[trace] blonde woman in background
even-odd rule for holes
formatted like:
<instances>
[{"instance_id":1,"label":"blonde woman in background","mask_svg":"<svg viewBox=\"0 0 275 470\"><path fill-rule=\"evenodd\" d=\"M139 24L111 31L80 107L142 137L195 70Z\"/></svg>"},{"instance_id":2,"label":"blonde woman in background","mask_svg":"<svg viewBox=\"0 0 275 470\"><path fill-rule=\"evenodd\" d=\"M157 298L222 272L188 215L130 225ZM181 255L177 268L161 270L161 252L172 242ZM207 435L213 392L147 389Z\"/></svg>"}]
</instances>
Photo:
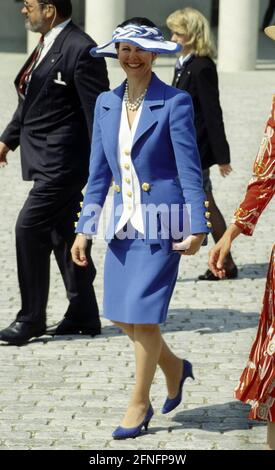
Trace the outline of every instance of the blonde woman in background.
<instances>
[{"instance_id":1,"label":"blonde woman in background","mask_svg":"<svg viewBox=\"0 0 275 470\"><path fill-rule=\"evenodd\" d=\"M172 35L171 40L183 46L179 53L172 85L177 88L188 92L192 97L195 115L195 125L198 145L203 171L203 180L204 188L209 204L210 220L212 224L212 234L216 244L226 230L225 219L217 206L213 196L209 168L217 163L222 178L228 176L232 170L230 163L230 152L224 129L222 110L220 105L217 70L213 58L215 54L215 47L211 38L209 24L207 20L199 11L192 8L185 8L174 12L167 17L167 25ZM229 252L225 261L225 277L229 279L237 278L238 270ZM208 269L205 273L199 276L199 280L220 280Z\"/></svg>"}]
</instances>

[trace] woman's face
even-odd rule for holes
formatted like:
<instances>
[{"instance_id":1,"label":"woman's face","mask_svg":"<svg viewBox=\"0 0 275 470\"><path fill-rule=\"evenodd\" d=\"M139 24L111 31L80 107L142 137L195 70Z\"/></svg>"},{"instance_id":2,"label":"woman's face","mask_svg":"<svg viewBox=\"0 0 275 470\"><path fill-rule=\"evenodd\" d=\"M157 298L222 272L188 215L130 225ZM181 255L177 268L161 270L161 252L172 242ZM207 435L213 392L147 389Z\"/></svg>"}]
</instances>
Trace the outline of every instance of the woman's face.
<instances>
[{"instance_id":1,"label":"woman's face","mask_svg":"<svg viewBox=\"0 0 275 470\"><path fill-rule=\"evenodd\" d=\"M183 47L179 53L176 55L183 55L184 53L184 47L187 42L188 42L188 38L186 34L181 34L174 31L171 31L171 41L172 41L183 46Z\"/></svg>"},{"instance_id":2,"label":"woman's face","mask_svg":"<svg viewBox=\"0 0 275 470\"><path fill-rule=\"evenodd\" d=\"M122 68L126 72L127 76L136 78L144 76L151 73L152 67L152 63L156 55L155 53L146 51L138 47L124 42L120 42L118 50L118 59Z\"/></svg>"}]
</instances>

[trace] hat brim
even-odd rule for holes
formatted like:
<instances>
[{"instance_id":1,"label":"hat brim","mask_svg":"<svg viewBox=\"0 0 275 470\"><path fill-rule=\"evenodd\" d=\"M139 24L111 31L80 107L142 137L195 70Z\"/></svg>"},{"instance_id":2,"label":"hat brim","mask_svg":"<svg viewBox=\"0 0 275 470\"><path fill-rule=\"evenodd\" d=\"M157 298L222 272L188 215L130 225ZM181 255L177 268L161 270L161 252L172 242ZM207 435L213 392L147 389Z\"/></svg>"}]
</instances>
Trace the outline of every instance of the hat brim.
<instances>
[{"instance_id":1,"label":"hat brim","mask_svg":"<svg viewBox=\"0 0 275 470\"><path fill-rule=\"evenodd\" d=\"M270 38L273 40L275 40L275 25L271 25L273 26L269 26L264 29L265 34Z\"/></svg>"},{"instance_id":2,"label":"hat brim","mask_svg":"<svg viewBox=\"0 0 275 470\"><path fill-rule=\"evenodd\" d=\"M108 57L117 58L117 51L115 47L115 43L123 42L131 44L149 52L153 52L159 54L172 54L178 52L182 49L182 45L169 41L159 41L142 38L138 38L120 37L119 39L111 41L103 45L95 47L90 50L90 54L95 57Z\"/></svg>"}]
</instances>

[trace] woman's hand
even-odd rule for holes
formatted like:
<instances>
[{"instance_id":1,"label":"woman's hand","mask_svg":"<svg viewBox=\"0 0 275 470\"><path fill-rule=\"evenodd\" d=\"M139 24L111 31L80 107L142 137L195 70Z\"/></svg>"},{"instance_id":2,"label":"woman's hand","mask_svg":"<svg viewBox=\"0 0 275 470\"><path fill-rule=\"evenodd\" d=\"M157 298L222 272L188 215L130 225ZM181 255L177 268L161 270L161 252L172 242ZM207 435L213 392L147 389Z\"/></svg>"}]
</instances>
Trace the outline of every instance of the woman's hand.
<instances>
[{"instance_id":1,"label":"woman's hand","mask_svg":"<svg viewBox=\"0 0 275 470\"><path fill-rule=\"evenodd\" d=\"M226 273L224 266L224 262L227 256L231 249L231 245L233 240L241 233L241 229L236 225L232 223L227 229L222 237L213 248L209 251L209 259L208 264L210 269L216 277L218 277L221 279L225 277Z\"/></svg>"},{"instance_id":2,"label":"woman's hand","mask_svg":"<svg viewBox=\"0 0 275 470\"><path fill-rule=\"evenodd\" d=\"M194 255L200 248L207 234L203 233L201 234L196 234L188 236L186 239L180 242L173 242L172 246L172 250L179 251L181 255L185 255L186 256L190 255Z\"/></svg>"},{"instance_id":3,"label":"woman's hand","mask_svg":"<svg viewBox=\"0 0 275 470\"><path fill-rule=\"evenodd\" d=\"M79 266L84 267L85 267L89 264L88 263L86 255L87 244L88 244L86 236L83 234L77 234L73 245L71 249L71 253L73 262Z\"/></svg>"}]
</instances>

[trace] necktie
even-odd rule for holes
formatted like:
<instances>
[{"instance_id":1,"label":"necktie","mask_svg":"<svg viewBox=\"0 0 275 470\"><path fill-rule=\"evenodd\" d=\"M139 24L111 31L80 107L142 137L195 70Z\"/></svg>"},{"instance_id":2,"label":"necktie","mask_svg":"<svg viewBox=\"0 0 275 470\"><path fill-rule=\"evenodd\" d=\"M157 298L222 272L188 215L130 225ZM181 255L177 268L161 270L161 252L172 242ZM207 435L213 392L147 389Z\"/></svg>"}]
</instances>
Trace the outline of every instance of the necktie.
<instances>
[{"instance_id":1,"label":"necktie","mask_svg":"<svg viewBox=\"0 0 275 470\"><path fill-rule=\"evenodd\" d=\"M19 85L19 92L22 97L25 98L28 88L33 70L34 70L37 63L41 55L44 45L44 36L42 35L38 44L32 55L31 60L29 64L23 72L20 78Z\"/></svg>"}]
</instances>

